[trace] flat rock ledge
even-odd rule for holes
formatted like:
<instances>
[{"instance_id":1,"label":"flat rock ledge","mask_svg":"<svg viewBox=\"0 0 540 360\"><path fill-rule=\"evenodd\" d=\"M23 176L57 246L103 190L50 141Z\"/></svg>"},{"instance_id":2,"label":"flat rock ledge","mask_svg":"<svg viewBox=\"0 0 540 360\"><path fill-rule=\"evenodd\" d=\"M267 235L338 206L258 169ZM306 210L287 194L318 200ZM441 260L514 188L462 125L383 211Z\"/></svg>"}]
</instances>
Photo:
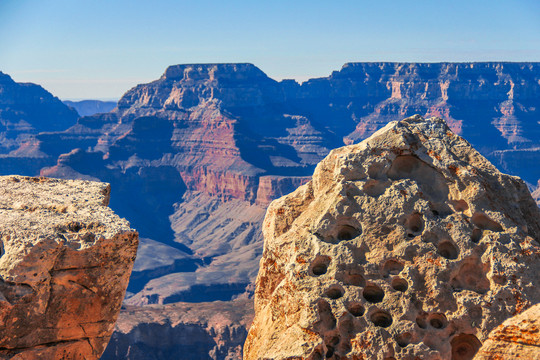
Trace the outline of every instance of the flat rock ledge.
<instances>
[{"instance_id":1,"label":"flat rock ledge","mask_svg":"<svg viewBox=\"0 0 540 360\"><path fill-rule=\"evenodd\" d=\"M508 318L521 313L540 301L540 212L523 180L501 173L462 138L454 134L442 119L415 116L398 122L392 122L361 143L333 150L316 168L312 180L292 193L272 202L268 209L263 226L265 243L255 290L255 316L244 347L244 359L379 360L472 360L490 332Z\"/></svg>"},{"instance_id":2,"label":"flat rock ledge","mask_svg":"<svg viewBox=\"0 0 540 360\"><path fill-rule=\"evenodd\" d=\"M2 176L0 183L0 359L98 359L104 350L112 333L125 293L138 245L138 235L125 219L121 219L108 207L110 188L108 184L98 182L15 176Z\"/></svg>"}]
</instances>

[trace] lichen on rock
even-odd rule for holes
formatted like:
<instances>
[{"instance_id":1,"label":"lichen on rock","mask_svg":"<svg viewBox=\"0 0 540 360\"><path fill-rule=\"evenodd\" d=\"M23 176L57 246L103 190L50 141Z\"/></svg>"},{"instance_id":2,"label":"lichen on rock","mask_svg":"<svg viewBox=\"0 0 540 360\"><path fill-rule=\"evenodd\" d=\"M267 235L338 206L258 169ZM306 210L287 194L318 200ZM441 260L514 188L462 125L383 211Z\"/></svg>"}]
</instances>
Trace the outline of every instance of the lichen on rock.
<instances>
[{"instance_id":1,"label":"lichen on rock","mask_svg":"<svg viewBox=\"0 0 540 360\"><path fill-rule=\"evenodd\" d=\"M138 244L138 233L131 228L126 220L119 218L108 206L110 188L108 184L98 182L13 176L2 176L0 182L0 358L19 359L98 359L105 348L113 330L127 286Z\"/></svg>"},{"instance_id":2,"label":"lichen on rock","mask_svg":"<svg viewBox=\"0 0 540 360\"><path fill-rule=\"evenodd\" d=\"M538 277L540 270L540 213L523 180L501 173L462 138L454 134L442 119L415 116L398 122L392 122L361 143L333 150L316 168L312 181L269 205L263 228L265 244L255 291L255 317L244 348L244 359L417 359L472 359L490 332L508 317L522 312L540 300Z\"/></svg>"}]
</instances>

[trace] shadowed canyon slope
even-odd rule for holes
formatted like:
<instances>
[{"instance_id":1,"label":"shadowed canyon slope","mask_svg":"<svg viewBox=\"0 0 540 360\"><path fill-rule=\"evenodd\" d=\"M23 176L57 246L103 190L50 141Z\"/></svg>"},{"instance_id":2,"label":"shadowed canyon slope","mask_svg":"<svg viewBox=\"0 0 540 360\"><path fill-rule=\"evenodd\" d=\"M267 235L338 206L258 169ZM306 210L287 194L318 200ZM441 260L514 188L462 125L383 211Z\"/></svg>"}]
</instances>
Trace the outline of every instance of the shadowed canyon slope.
<instances>
[{"instance_id":1,"label":"shadowed canyon slope","mask_svg":"<svg viewBox=\"0 0 540 360\"><path fill-rule=\"evenodd\" d=\"M245 359L378 359L402 359L459 360L472 359L492 330L506 319L539 302L538 273L540 269L540 211L522 180L501 173L462 138L452 133L442 119L414 116L398 122L392 122L361 143L333 150L317 167L310 182L271 204L264 221L264 250L255 290L255 317L245 345Z\"/></svg>"},{"instance_id":2,"label":"shadowed canyon slope","mask_svg":"<svg viewBox=\"0 0 540 360\"><path fill-rule=\"evenodd\" d=\"M9 154L0 155L0 172L107 181L114 187L110 206L121 216L126 217L141 234L141 245L129 288L130 296L126 301L132 305L163 304L179 301L229 300L245 292L251 294L262 250L261 224L267 204L308 181L316 165L333 148L361 141L388 122L418 113L424 116L443 116L453 130L464 137L501 169L523 177L530 184L537 184L540 174L539 159L540 63L352 63L324 78L312 79L300 85L293 80L274 81L252 64L199 64L170 66L159 80L137 86L127 92L110 113L80 117L74 125L74 112L48 93L43 114L55 113L54 117L42 117L39 128L12 126ZM4 87L0 99L11 99L14 89L22 87L3 77L10 87ZM19 98L18 103L4 105L2 114L10 113L26 101Z\"/></svg>"}]
</instances>

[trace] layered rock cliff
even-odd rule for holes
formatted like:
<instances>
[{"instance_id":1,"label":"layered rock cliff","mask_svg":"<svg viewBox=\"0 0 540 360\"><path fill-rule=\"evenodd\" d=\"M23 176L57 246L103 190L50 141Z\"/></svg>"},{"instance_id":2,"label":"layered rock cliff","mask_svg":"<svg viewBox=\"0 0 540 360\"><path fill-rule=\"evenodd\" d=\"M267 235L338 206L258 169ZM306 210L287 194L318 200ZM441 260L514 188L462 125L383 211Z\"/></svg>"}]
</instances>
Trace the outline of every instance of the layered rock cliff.
<instances>
[{"instance_id":1,"label":"layered rock cliff","mask_svg":"<svg viewBox=\"0 0 540 360\"><path fill-rule=\"evenodd\" d=\"M138 237L127 221L118 217L107 206L111 190L107 183L14 176L1 177L0 212L0 359L98 359L104 350L112 333L126 289L137 249Z\"/></svg>"},{"instance_id":2,"label":"layered rock cliff","mask_svg":"<svg viewBox=\"0 0 540 360\"><path fill-rule=\"evenodd\" d=\"M102 360L124 359L129 360L151 360L174 359L197 360L205 359L214 360L230 360L242 358L242 348L248 329L253 317L253 301L244 299L230 302L190 303L179 303L167 305L154 305L142 307L127 306L121 312L117 323L115 332L106 351L103 355Z\"/></svg>"},{"instance_id":3,"label":"layered rock cliff","mask_svg":"<svg viewBox=\"0 0 540 360\"><path fill-rule=\"evenodd\" d=\"M540 265L540 212L523 181L501 173L462 138L454 134L442 119L416 116L386 126L361 143L334 150L317 166L312 181L270 204L263 226L265 245L255 290L255 317L244 348L244 359L286 359L295 358L318 359L472 359L491 331L508 317L522 312L540 300L540 291L537 282Z\"/></svg>"}]
</instances>

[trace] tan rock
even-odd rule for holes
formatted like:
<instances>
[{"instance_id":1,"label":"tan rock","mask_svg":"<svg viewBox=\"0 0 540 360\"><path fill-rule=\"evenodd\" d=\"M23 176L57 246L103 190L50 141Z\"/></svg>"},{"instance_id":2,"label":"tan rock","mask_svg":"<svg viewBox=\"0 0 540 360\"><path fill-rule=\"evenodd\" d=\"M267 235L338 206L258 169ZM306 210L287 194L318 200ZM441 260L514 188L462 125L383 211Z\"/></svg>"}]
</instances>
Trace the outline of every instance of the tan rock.
<instances>
[{"instance_id":1,"label":"tan rock","mask_svg":"<svg viewBox=\"0 0 540 360\"><path fill-rule=\"evenodd\" d=\"M107 183L12 176L0 177L0 235L1 239L0 274L0 358L27 359L96 359L100 357L112 333L126 289L138 244L138 236L126 220L118 218L108 207L110 188Z\"/></svg>"},{"instance_id":2,"label":"tan rock","mask_svg":"<svg viewBox=\"0 0 540 360\"><path fill-rule=\"evenodd\" d=\"M540 212L523 181L501 173L462 138L452 133L444 121L438 118L425 120L418 115L399 122L392 122L361 143L334 150L317 166L312 181L270 204L263 226L265 245L255 292L255 317L244 348L244 359L431 359L472 359L491 330L511 316L540 301L538 278L540 271Z\"/></svg>"},{"instance_id":3,"label":"tan rock","mask_svg":"<svg viewBox=\"0 0 540 360\"><path fill-rule=\"evenodd\" d=\"M474 360L489 360L540 359L540 304L537 304L526 311L507 320L492 331L475 357Z\"/></svg>"}]
</instances>

